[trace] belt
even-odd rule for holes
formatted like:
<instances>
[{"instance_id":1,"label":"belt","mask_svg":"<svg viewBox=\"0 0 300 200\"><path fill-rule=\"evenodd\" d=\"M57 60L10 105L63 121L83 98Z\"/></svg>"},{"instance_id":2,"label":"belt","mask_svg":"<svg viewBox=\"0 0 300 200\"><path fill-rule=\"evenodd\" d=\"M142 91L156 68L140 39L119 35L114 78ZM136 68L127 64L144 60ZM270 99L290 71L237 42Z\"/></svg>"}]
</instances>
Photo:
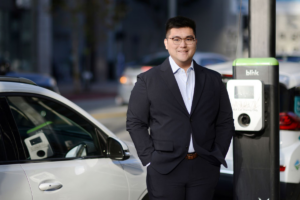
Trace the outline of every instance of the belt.
<instances>
[{"instance_id":1,"label":"belt","mask_svg":"<svg viewBox=\"0 0 300 200\"><path fill-rule=\"evenodd\" d=\"M189 160L190 160L194 159L198 156L196 152L192 153L188 153L185 158Z\"/></svg>"}]
</instances>

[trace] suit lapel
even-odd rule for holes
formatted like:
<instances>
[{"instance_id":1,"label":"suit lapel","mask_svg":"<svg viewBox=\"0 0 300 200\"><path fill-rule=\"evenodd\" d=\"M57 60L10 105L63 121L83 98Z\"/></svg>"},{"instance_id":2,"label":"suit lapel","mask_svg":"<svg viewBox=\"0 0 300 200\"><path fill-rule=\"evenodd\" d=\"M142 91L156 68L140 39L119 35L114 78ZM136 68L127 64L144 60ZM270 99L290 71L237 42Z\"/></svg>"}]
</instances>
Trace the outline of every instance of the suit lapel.
<instances>
[{"instance_id":1,"label":"suit lapel","mask_svg":"<svg viewBox=\"0 0 300 200\"><path fill-rule=\"evenodd\" d=\"M189 116L189 114L184 103L182 96L177 83L171 67L169 62L169 58L167 58L162 64L160 73L162 77L166 83L173 95L177 102L180 106L183 112L188 116Z\"/></svg>"},{"instance_id":2,"label":"suit lapel","mask_svg":"<svg viewBox=\"0 0 300 200\"><path fill-rule=\"evenodd\" d=\"M198 65L195 61L192 62L194 62L195 80L194 94L193 99L191 111L190 115L192 115L199 101L203 91L205 83L206 76L204 72L203 71L202 67Z\"/></svg>"}]
</instances>

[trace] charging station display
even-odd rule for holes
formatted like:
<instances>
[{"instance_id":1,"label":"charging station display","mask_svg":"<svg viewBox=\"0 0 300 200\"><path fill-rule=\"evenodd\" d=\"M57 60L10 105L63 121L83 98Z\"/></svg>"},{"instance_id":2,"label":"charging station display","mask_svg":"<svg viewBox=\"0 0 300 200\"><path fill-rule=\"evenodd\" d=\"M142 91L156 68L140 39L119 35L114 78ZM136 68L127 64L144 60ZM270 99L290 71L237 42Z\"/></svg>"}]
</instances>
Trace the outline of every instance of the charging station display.
<instances>
[{"instance_id":1,"label":"charging station display","mask_svg":"<svg viewBox=\"0 0 300 200\"><path fill-rule=\"evenodd\" d=\"M235 86L234 89L234 98L237 99L254 99L254 86Z\"/></svg>"},{"instance_id":2,"label":"charging station display","mask_svg":"<svg viewBox=\"0 0 300 200\"><path fill-rule=\"evenodd\" d=\"M233 112L234 123L236 131L261 131L264 127L264 90L263 83L259 80L228 80L227 85L228 94L230 99Z\"/></svg>"}]
</instances>

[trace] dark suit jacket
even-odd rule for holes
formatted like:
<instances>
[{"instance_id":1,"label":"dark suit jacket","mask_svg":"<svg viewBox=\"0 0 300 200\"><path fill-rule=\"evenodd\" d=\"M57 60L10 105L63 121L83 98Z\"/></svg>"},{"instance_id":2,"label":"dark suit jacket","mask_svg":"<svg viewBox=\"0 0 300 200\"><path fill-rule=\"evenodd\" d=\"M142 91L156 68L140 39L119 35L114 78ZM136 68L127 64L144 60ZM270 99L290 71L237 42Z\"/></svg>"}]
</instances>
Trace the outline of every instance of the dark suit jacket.
<instances>
[{"instance_id":1,"label":"dark suit jacket","mask_svg":"<svg viewBox=\"0 0 300 200\"><path fill-rule=\"evenodd\" d=\"M132 91L127 112L127 130L130 134L137 150L138 155L144 166L151 162L152 167L162 174L167 174L178 165L180 161L184 159L188 151L191 132L192 134L194 148L198 155L208 160L212 164L220 166L222 164L227 167L225 159L234 131L234 127L231 107L227 91L222 81L219 73L203 67L199 65L194 61L195 81L194 95L190 114L188 113L172 70L168 58L161 65L157 66L146 72L138 75L136 83ZM150 136L148 131L150 126Z\"/></svg>"}]
</instances>

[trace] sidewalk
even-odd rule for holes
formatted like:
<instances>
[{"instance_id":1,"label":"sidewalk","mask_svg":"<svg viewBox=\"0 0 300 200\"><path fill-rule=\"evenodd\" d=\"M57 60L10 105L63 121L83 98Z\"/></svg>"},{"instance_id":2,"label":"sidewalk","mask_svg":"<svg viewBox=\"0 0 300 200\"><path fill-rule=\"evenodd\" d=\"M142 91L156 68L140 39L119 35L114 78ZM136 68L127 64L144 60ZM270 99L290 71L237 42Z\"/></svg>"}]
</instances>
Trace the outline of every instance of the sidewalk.
<instances>
[{"instance_id":1,"label":"sidewalk","mask_svg":"<svg viewBox=\"0 0 300 200\"><path fill-rule=\"evenodd\" d=\"M119 82L115 81L113 82L95 83L91 83L91 84L88 91L83 88L81 92L77 93L74 91L74 87L72 83L58 83L58 87L61 95L72 101L90 100L97 99L114 98L117 94L118 83Z\"/></svg>"}]
</instances>

